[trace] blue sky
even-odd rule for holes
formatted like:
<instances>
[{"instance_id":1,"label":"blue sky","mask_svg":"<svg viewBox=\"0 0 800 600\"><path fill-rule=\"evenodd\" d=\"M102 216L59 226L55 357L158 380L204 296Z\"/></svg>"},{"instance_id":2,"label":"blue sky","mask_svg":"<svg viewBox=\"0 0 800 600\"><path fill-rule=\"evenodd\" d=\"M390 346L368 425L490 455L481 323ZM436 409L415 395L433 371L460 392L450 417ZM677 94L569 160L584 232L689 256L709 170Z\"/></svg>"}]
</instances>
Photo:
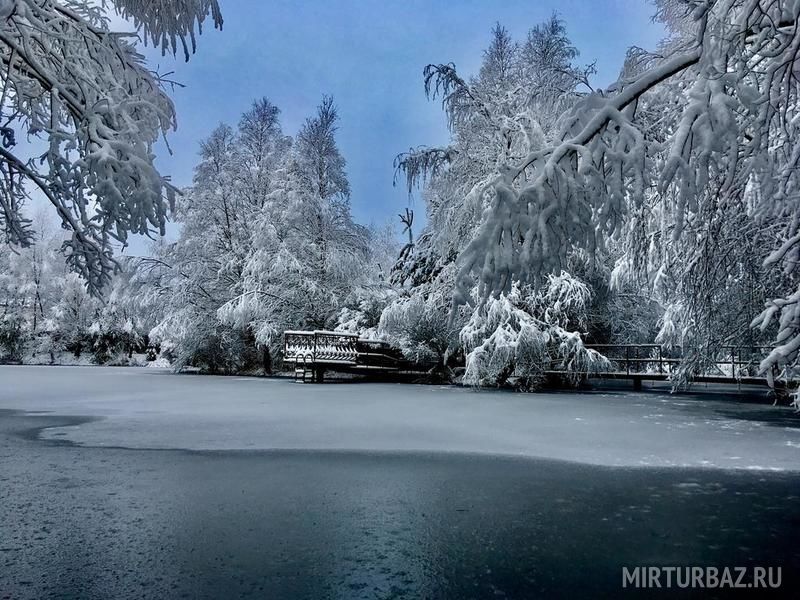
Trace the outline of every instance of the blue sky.
<instances>
[{"instance_id":1,"label":"blue sky","mask_svg":"<svg viewBox=\"0 0 800 600\"><path fill-rule=\"evenodd\" d=\"M339 144L348 164L354 216L363 223L391 220L409 203L403 186L393 187L393 157L412 146L445 144L449 138L439 103L426 100L422 83L422 69L427 63L454 62L462 76L476 73L495 21L505 25L515 39L522 40L529 28L546 19L555 10L566 21L569 35L581 53L581 63L597 62L596 84L606 85L615 79L629 45L653 47L663 34L660 26L650 22L654 7L643 0L502 0L437 1L433 0L376 1L360 0L271 0L267 2L221 0L225 22L223 32L206 29L198 41L198 50L188 63L148 51L152 64L187 86L173 92L180 128L169 137L173 156L159 148L158 166L180 186L190 185L199 142L220 122L235 124L254 99L265 96L281 108L284 131L293 135L325 94L333 94L341 116Z\"/></svg>"}]
</instances>

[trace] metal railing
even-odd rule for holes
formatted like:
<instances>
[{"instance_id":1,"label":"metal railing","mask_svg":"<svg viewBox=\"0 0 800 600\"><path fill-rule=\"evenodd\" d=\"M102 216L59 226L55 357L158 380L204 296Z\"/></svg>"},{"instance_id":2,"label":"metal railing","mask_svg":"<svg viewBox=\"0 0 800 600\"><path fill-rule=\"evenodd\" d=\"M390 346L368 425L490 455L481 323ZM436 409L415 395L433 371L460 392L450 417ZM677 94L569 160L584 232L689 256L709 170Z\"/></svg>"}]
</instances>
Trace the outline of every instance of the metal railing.
<instances>
[{"instance_id":1,"label":"metal railing","mask_svg":"<svg viewBox=\"0 0 800 600\"><path fill-rule=\"evenodd\" d=\"M613 372L628 375L669 375L674 373L678 365L684 362L684 348L667 348L658 344L587 344L587 348L593 349L606 357L611 363ZM741 346L725 345L718 348L713 359L705 363L705 367L717 370L706 375L729 377L733 382L747 376L747 378L759 377L759 365L762 359L772 348L767 346Z\"/></svg>"}]
</instances>

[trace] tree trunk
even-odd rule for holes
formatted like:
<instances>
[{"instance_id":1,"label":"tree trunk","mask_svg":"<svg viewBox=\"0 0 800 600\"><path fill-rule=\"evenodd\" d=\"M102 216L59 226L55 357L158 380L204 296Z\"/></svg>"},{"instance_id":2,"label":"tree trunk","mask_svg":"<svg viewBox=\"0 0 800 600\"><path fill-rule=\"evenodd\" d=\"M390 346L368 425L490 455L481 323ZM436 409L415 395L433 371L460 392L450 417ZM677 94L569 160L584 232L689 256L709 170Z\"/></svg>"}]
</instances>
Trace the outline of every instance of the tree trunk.
<instances>
[{"instance_id":1,"label":"tree trunk","mask_svg":"<svg viewBox=\"0 0 800 600\"><path fill-rule=\"evenodd\" d=\"M272 358L271 353L269 347L264 347L263 354L263 365L264 371L266 375L273 375L272 364Z\"/></svg>"}]
</instances>

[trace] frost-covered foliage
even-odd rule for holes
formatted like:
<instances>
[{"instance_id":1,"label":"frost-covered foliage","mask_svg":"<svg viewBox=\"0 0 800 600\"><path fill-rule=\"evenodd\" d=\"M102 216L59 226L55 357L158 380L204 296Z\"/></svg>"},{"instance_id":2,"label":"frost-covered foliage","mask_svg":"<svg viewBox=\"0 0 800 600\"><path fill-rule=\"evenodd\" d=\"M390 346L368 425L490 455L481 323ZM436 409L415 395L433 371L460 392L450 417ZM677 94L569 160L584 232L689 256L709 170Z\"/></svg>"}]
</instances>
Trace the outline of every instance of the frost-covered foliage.
<instances>
[{"instance_id":1,"label":"frost-covered foliage","mask_svg":"<svg viewBox=\"0 0 800 600\"><path fill-rule=\"evenodd\" d=\"M0 49L3 53L0 225L4 238L22 251L2 258L0 345L6 356L18 356L37 335L69 346L133 345L147 328L179 366L192 364L218 370L269 369L285 328L334 328L382 337L398 345L408 358L447 367L466 354L466 381L476 384L536 383L546 368L576 375L604 362L583 343L657 343L682 355L684 361L673 373L676 385L716 369L731 346L754 357L747 370L775 379L800 377L800 237L798 73L800 3L765 0L655 0L656 14L669 36L653 51L631 48L615 84L595 90L592 66L580 67L564 23L556 15L516 41L498 24L476 75L469 78L447 63L429 65L423 70L425 92L441 103L452 135L447 147L412 149L396 158L397 175L411 190L420 186L428 218L417 236L410 209L401 218L409 238L394 266L392 233L356 224L351 217L345 161L335 142L339 115L328 97L293 139L282 132L278 109L265 99L254 104L235 128L220 124L203 144L193 186L175 206L182 232L176 244L164 244L130 278L118 280L128 293L92 301L65 273L43 278L50 262L28 251L33 229L21 210L31 184L53 202L70 235L66 242L70 265L97 291L113 269L108 241L125 241L127 232L161 231L173 190L153 167L152 143L174 124L174 114L159 77L148 71L128 38L108 34L105 16L113 7L135 22L145 41L188 56L204 18L221 24L214 0L85 2L42 0L0 0ZM41 164L19 156L21 148L43 155ZM17 138L23 129L37 139L24 147Z\"/></svg>"},{"instance_id":2,"label":"frost-covered foliage","mask_svg":"<svg viewBox=\"0 0 800 600\"><path fill-rule=\"evenodd\" d=\"M145 234L164 233L168 206L174 201L175 190L154 166L153 145L176 124L174 106L164 90L164 81L149 69L135 47L136 36L109 32L109 11L115 10L132 19L145 38L175 52L177 40L194 40L194 31L211 11L216 24L221 25L221 17L215 0L122 0L98 2L75 0L1 0L0 5L0 112L2 116L0 152L0 228L7 243L25 247L33 242L33 230L22 208L30 193L40 194L51 203L63 226L72 234L62 243L70 268L85 279L96 295L118 267L112 258L111 241L125 243L129 232Z\"/></svg>"},{"instance_id":3,"label":"frost-covered foliage","mask_svg":"<svg viewBox=\"0 0 800 600\"><path fill-rule=\"evenodd\" d=\"M187 61L196 48L196 33L202 32L202 26L206 19L211 16L214 26L221 29L223 22L221 11L217 0L114 0L113 5L122 17L130 20L141 33L145 44L151 43L165 52L177 53L179 43Z\"/></svg>"},{"instance_id":4,"label":"frost-covered foliage","mask_svg":"<svg viewBox=\"0 0 800 600\"><path fill-rule=\"evenodd\" d=\"M356 224L351 217L345 161L336 144L338 114L331 98L324 98L315 115L308 118L295 139L282 134L278 108L263 98L241 117L237 130L221 124L203 144L193 186L178 203L177 213L182 224L180 240L161 249L157 259L149 261L149 284L154 304L163 305L163 316L151 335L172 353L177 368L190 364L214 370L237 371L262 367L269 372L284 330L302 328L319 329L336 327L342 308L358 309L371 289L381 289L386 270L384 252L377 251L385 245L380 233Z\"/></svg>"},{"instance_id":5,"label":"frost-covered foliage","mask_svg":"<svg viewBox=\"0 0 800 600\"><path fill-rule=\"evenodd\" d=\"M0 317L2 332L0 336L0 361L21 361L34 344L34 340L45 331L45 326L57 297L59 283L64 274L63 261L56 252L61 243L61 237L54 234L51 225L39 215L36 225L35 244L15 252L7 250L0 252Z\"/></svg>"},{"instance_id":6,"label":"frost-covered foliage","mask_svg":"<svg viewBox=\"0 0 800 600\"><path fill-rule=\"evenodd\" d=\"M140 353L144 351L149 343L148 333L150 324L149 314L145 311L138 295L140 291L135 279L135 270L130 261L126 261L121 272L115 276L103 297L103 301L96 313L89 331L93 356L96 362L102 364L110 363L125 364L133 358L134 352Z\"/></svg>"},{"instance_id":7,"label":"frost-covered foliage","mask_svg":"<svg viewBox=\"0 0 800 600\"><path fill-rule=\"evenodd\" d=\"M354 222L350 213L349 186L345 172L345 161L338 149L335 138L338 116L332 98L326 97L313 117L306 120L297 137L272 193L268 206L256 217L252 251L244 263L241 293L222 306L218 314L224 322L253 329L258 344L275 347L283 330L294 328L326 329L335 327L338 313L359 286L369 283L370 270L364 268L369 259L369 231Z\"/></svg>"},{"instance_id":8,"label":"frost-covered foliage","mask_svg":"<svg viewBox=\"0 0 800 600\"><path fill-rule=\"evenodd\" d=\"M94 363L127 362L134 352L143 352L146 345L146 324L141 317L135 295L130 288L131 268L126 262L100 298L89 294L85 282L78 275L67 270L59 250L63 242L63 234L53 232L47 219L40 216L36 219L37 243L16 253L6 253L0 256L0 362L20 362L51 363L61 359L65 353Z\"/></svg>"},{"instance_id":9,"label":"frost-covered foliage","mask_svg":"<svg viewBox=\"0 0 800 600\"><path fill-rule=\"evenodd\" d=\"M656 56L641 52L630 54L621 82L644 90L626 119L645 134L643 172L651 187L629 210L633 217L626 226L627 250L614 271L625 279L643 279L666 309L657 341L683 348L684 360L676 381L683 384L696 373L716 369L715 362L733 346L764 360L752 369L773 377L781 368L788 377L797 361L791 342L797 331L791 317L775 322L772 317L793 306L791 300L768 301L777 294L790 294L797 284L789 260L784 271L771 268L792 249L792 219L797 203L795 162L798 155L796 120L798 83L796 61L798 6L761 2L719 2L707 5L665 1L658 3L660 16L672 33ZM652 77L668 64L674 71L669 79L653 81ZM770 351L766 346L774 344L776 329L778 346ZM766 301L768 309L759 315Z\"/></svg>"},{"instance_id":10,"label":"frost-covered foliage","mask_svg":"<svg viewBox=\"0 0 800 600\"><path fill-rule=\"evenodd\" d=\"M57 297L45 326L46 331L55 344L73 353L78 357L85 351L90 349L89 334L97 309L93 297L88 293L84 283L76 273L69 273L60 280L57 289Z\"/></svg>"},{"instance_id":11,"label":"frost-covered foliage","mask_svg":"<svg viewBox=\"0 0 800 600\"><path fill-rule=\"evenodd\" d=\"M546 371L563 373L568 381L577 383L583 374L608 369L608 361L594 350L585 347L580 331L586 326L586 311L592 294L587 286L563 271L558 275L549 275L545 286L538 290L514 283L508 293L502 293L479 305L461 331L460 336L466 355L465 384L491 386L505 385L512 377L516 386L527 389L534 388L544 380Z\"/></svg>"},{"instance_id":12,"label":"frost-covered foliage","mask_svg":"<svg viewBox=\"0 0 800 600\"><path fill-rule=\"evenodd\" d=\"M224 124L220 125L201 143L200 162L196 167L193 187L185 192L176 208L177 219L181 224L181 235L177 242L159 247L154 260L146 260L140 270L153 305L161 306L161 318L152 332L153 338L171 352L176 368L192 363L214 370L229 371L256 366L254 362L240 352L242 347L251 347L250 359L255 353L254 335L243 328L232 328L219 321L217 313L221 306L241 293L246 264L253 251L253 237L260 232L256 224L262 212L270 207L269 196L274 190L274 179L292 142L282 132L279 121L279 109L263 98L243 115L236 130Z\"/></svg>"}]
</instances>

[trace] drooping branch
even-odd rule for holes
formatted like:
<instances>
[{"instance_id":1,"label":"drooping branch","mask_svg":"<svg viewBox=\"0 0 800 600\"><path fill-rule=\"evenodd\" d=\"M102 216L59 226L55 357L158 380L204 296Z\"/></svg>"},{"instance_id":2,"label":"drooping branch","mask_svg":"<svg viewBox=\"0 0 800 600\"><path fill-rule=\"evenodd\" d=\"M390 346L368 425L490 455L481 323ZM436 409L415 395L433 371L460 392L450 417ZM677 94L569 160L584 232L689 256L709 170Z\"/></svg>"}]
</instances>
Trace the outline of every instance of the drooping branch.
<instances>
[{"instance_id":1,"label":"drooping branch","mask_svg":"<svg viewBox=\"0 0 800 600\"><path fill-rule=\"evenodd\" d=\"M493 122L493 116L491 110L483 101L458 74L453 63L447 64L429 64L423 69L424 82L426 95L431 99L442 98L442 106L448 116L449 123L452 128L456 123L472 114L477 114L489 122Z\"/></svg>"},{"instance_id":2,"label":"drooping branch","mask_svg":"<svg viewBox=\"0 0 800 600\"><path fill-rule=\"evenodd\" d=\"M546 157L548 161L542 170L543 174L552 169L554 164L568 156L577 153L581 147L597 136L611 120L630 104L659 84L694 65L699 61L702 51L699 48L673 58L663 64L649 70L621 90L617 95L609 99L606 106L598 111L579 133L556 146L543 150L532 152L513 168L514 180L535 162Z\"/></svg>"},{"instance_id":3,"label":"drooping branch","mask_svg":"<svg viewBox=\"0 0 800 600\"><path fill-rule=\"evenodd\" d=\"M409 196L415 187L423 184L428 180L437 176L453 159L457 151L452 148L430 148L420 147L398 155L395 159L393 165L395 169L393 184L396 185L401 172L405 175L406 185Z\"/></svg>"}]
</instances>

